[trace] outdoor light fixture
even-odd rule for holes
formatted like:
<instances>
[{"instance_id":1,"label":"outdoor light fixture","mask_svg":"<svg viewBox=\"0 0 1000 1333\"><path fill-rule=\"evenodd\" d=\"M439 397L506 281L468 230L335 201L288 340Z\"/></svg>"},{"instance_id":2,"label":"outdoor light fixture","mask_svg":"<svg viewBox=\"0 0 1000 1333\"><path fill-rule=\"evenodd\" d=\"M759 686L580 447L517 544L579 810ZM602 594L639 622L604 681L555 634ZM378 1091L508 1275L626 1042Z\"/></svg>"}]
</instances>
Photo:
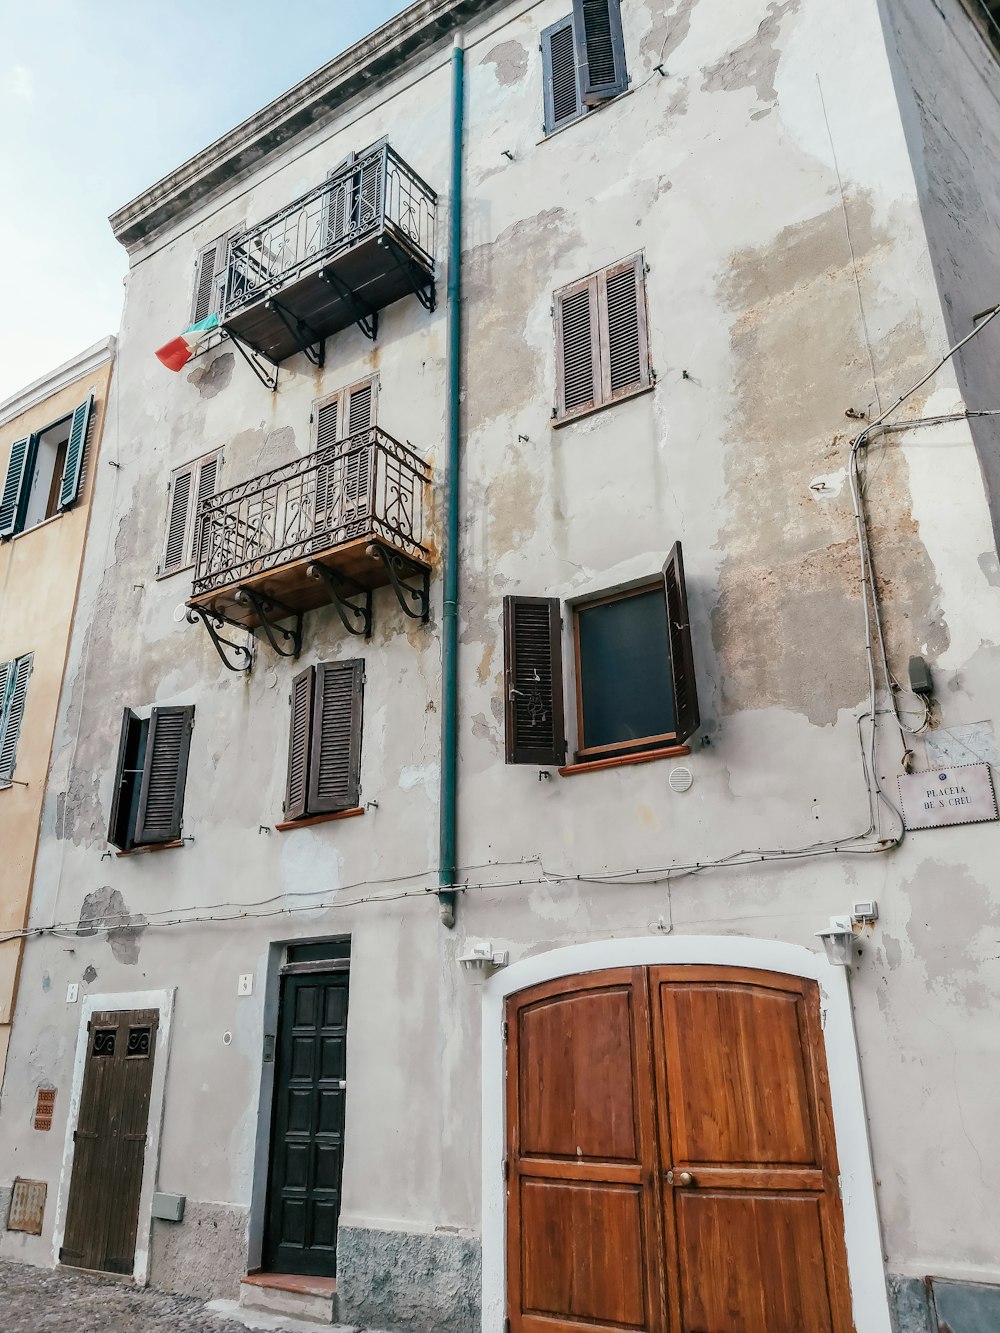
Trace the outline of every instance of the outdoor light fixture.
<instances>
[{"instance_id":1,"label":"outdoor light fixture","mask_svg":"<svg viewBox=\"0 0 1000 1333\"><path fill-rule=\"evenodd\" d=\"M854 935L850 916L831 916L829 928L815 934L822 940L830 965L848 967L853 960Z\"/></svg>"},{"instance_id":2,"label":"outdoor light fixture","mask_svg":"<svg viewBox=\"0 0 1000 1333\"><path fill-rule=\"evenodd\" d=\"M458 960L468 980L474 985L481 985L497 969L508 964L508 952L494 949L492 943L488 942L470 942L465 951L459 955Z\"/></svg>"}]
</instances>

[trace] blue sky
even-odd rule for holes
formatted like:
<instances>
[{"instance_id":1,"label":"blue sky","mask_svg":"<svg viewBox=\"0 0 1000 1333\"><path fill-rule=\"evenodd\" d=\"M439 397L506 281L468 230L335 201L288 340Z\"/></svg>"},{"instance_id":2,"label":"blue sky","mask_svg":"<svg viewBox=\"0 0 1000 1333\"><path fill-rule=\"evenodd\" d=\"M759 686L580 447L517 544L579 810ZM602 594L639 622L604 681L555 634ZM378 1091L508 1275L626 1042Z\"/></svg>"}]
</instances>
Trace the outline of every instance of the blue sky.
<instances>
[{"instance_id":1,"label":"blue sky","mask_svg":"<svg viewBox=\"0 0 1000 1333\"><path fill-rule=\"evenodd\" d=\"M170 5L141 0L0 0L0 256L0 401L118 327L127 257L110 233L107 215L240 121L407 6L404 0L176 0Z\"/></svg>"}]
</instances>

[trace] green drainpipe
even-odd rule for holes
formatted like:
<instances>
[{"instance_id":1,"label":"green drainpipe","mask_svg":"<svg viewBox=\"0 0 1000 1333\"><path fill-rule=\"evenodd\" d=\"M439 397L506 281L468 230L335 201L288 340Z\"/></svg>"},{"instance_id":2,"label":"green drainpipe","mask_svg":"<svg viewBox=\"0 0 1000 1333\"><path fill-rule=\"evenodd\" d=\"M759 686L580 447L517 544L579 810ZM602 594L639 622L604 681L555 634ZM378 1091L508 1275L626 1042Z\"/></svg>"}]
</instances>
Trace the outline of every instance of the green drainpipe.
<instances>
[{"instance_id":1,"label":"green drainpipe","mask_svg":"<svg viewBox=\"0 0 1000 1333\"><path fill-rule=\"evenodd\" d=\"M462 311L461 258L464 104L464 53L460 36L456 36L452 59L453 85L452 120L452 159L447 286L448 315L447 336L448 411L443 576L442 663L442 724L438 900L442 924L451 929L455 925L457 860L456 851L458 684L459 501L459 454L461 367L461 315Z\"/></svg>"}]
</instances>

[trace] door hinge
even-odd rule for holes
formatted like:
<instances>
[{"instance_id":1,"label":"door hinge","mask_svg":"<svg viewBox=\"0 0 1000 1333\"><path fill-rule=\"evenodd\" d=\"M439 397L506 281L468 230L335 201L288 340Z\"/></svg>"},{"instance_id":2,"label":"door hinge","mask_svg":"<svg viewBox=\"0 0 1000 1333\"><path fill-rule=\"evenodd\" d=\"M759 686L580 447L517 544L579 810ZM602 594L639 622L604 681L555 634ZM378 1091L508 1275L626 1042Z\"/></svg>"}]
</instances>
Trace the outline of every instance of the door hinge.
<instances>
[{"instance_id":1,"label":"door hinge","mask_svg":"<svg viewBox=\"0 0 1000 1333\"><path fill-rule=\"evenodd\" d=\"M509 1034L509 1026L508 1021L504 1020L502 1024L502 1037L504 1042L507 1042Z\"/></svg>"},{"instance_id":2,"label":"door hinge","mask_svg":"<svg viewBox=\"0 0 1000 1333\"><path fill-rule=\"evenodd\" d=\"M821 1009L821 1030L825 1030L826 1023L827 1019L827 1009L824 1005Z\"/></svg>"},{"instance_id":3,"label":"door hinge","mask_svg":"<svg viewBox=\"0 0 1000 1333\"><path fill-rule=\"evenodd\" d=\"M510 1169L509 1158L505 1156L502 1164L503 1178L505 1181L509 1181Z\"/></svg>"}]
</instances>

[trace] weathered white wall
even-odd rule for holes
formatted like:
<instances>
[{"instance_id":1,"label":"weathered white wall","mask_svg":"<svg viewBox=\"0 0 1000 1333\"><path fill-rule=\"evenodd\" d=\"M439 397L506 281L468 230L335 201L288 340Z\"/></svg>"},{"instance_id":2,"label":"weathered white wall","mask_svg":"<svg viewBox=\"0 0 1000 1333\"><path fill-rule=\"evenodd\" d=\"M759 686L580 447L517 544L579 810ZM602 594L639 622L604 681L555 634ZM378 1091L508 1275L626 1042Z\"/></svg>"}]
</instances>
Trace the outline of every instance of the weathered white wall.
<instances>
[{"instance_id":1,"label":"weathered white wall","mask_svg":"<svg viewBox=\"0 0 1000 1333\"><path fill-rule=\"evenodd\" d=\"M407 623L386 589L377 594L373 643L350 641L329 609L307 616L303 662L364 655L367 663L361 800L379 803L362 818L284 834L257 832L281 815L291 665L262 648L249 681L224 672L201 630L173 621L186 581L155 579L170 468L224 445L224 486L308 451L311 401L376 369L381 374L380 425L438 464L444 427L444 318L409 300L387 311L374 348L352 329L329 341L325 371L287 362L273 397L224 349L172 379L152 352L186 322L197 249L245 217L254 221L312 186L349 151L383 135L435 187L447 186L450 79L446 49L203 209L134 255L120 349L119 471L101 478L55 763L35 891L34 921L78 921L86 894L114 892L140 920L129 939L51 938L31 944L0 1122L6 1173L54 1177L62 1126L48 1138L29 1130L24 1091L45 1077L63 1086L78 1011L64 1004L65 984L93 966L100 991L177 986L160 1184L228 1217L236 1270L257 1138L264 972L271 940L345 933L353 936L344 1225L381 1230L476 1232L479 1221L479 999L454 962L467 938L489 938L518 958L563 944L669 928L685 933L738 934L815 946L813 933L856 898L878 898L882 915L851 978L889 1269L995 1277L1000 1163L991 1124L998 1087L990 1052L998 1005L996 825L912 834L893 854L805 859L647 883L586 883L586 876L718 859L744 848L792 848L862 832L869 818L855 726L867 692L853 523L845 477L853 408L868 410L875 397L857 294L860 281L882 406L922 375L950 342L874 0L819 6L791 0L624 2L630 94L542 142L539 31L565 14L567 0L541 0L467 33L469 101L459 856L467 882L454 935L440 928L434 898L350 905L357 897L431 885L436 862L440 589L428 628ZM540 782L536 770L503 765L501 599L509 591L575 597L657 572L675 538L684 540L704 724L688 794L671 793L664 762ZM1000 590L989 581L990 519L969 430L956 423L871 446L873 544L896 673L919 651L932 661L944 726L997 716ZM655 392L553 432L553 289L640 248L646 257ZM102 861L122 704L195 703L183 851ZM290 913L231 924L155 927L156 914L199 905L263 903ZM911 415L954 411L963 400L949 368L906 406ZM878 770L892 791L902 746L886 726ZM0 1248L44 1263L47 1243L5 1237ZM853 268L829 135L833 134L857 263ZM252 970L260 982L252 999L236 1000L236 976ZM302 913L307 893L332 909Z\"/></svg>"}]
</instances>

